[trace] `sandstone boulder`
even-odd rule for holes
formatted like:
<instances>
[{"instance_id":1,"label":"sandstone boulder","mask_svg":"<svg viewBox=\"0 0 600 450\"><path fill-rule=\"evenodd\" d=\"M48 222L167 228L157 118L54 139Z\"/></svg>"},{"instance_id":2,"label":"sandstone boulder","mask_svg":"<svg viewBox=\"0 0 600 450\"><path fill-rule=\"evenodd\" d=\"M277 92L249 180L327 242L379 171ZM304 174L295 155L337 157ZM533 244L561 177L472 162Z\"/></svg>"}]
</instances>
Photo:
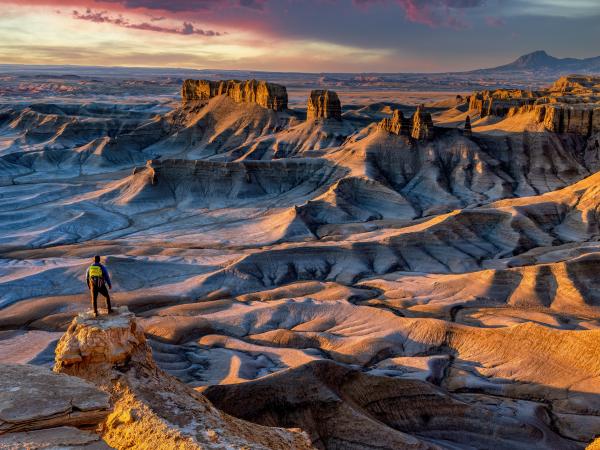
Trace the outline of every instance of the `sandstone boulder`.
<instances>
[{"instance_id":1,"label":"sandstone boulder","mask_svg":"<svg viewBox=\"0 0 600 450\"><path fill-rule=\"evenodd\" d=\"M336 92L328 90L312 90L308 98L307 111L307 120L326 119L342 120L341 111L341 104Z\"/></svg>"},{"instance_id":2,"label":"sandstone boulder","mask_svg":"<svg viewBox=\"0 0 600 450\"><path fill-rule=\"evenodd\" d=\"M227 95L235 101L239 103L255 103L265 108L280 111L287 109L288 105L288 97L286 88L281 85L264 81L254 80L239 81L235 80L214 81L208 80L194 80L188 79L183 82L181 96L184 105L196 101L205 101L220 95Z\"/></svg>"}]
</instances>

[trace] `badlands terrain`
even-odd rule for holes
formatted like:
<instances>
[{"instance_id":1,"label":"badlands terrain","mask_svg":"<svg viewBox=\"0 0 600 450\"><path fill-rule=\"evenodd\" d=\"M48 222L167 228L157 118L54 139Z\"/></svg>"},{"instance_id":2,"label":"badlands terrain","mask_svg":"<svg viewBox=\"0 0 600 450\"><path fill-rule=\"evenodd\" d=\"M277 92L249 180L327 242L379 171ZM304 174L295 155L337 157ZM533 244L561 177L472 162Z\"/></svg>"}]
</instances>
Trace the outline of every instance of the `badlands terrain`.
<instances>
[{"instance_id":1,"label":"badlands terrain","mask_svg":"<svg viewBox=\"0 0 600 450\"><path fill-rule=\"evenodd\" d=\"M46 93L18 100L14 88L0 106L0 362L0 370L0 447L19 448L19 439L59 443L88 448L152 448L152 438L165 448L474 449L584 449L600 434L600 77L571 74L536 90L511 89L417 93L360 89L299 89L290 94L284 85L257 80L183 80L179 97L148 82L131 83L128 91L142 90L137 96ZM113 300L122 309L116 317L95 322L85 314L90 304L83 274L94 254L102 255L114 281ZM56 401L19 411L23 400ZM31 389L25 400L8 393Z\"/></svg>"}]
</instances>

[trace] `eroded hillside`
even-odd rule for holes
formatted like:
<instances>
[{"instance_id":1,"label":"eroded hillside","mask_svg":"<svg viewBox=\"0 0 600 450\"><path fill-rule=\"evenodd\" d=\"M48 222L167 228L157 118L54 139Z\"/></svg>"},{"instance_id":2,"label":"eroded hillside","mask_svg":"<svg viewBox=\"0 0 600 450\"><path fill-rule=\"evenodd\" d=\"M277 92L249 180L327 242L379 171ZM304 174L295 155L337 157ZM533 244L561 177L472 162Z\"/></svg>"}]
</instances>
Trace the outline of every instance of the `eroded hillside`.
<instances>
[{"instance_id":1,"label":"eroded hillside","mask_svg":"<svg viewBox=\"0 0 600 450\"><path fill-rule=\"evenodd\" d=\"M86 310L89 302L83 276L93 254L102 254L114 280L114 301L136 313L158 367L190 386L173 388L179 393L201 391L218 408L235 417L263 426L302 429L315 448L485 448L491 438L495 448L583 448L600 434L599 280L600 256L600 131L597 127L599 77L570 76L544 90L480 92L426 105L377 103L346 108L335 91L315 90L306 99L306 108L288 108L286 87L258 81L184 82L182 102L170 110L159 104L46 103L3 105L0 115L0 355L5 362L50 365L57 340L76 314ZM279 429L273 436L305 439Z\"/></svg>"}]
</instances>

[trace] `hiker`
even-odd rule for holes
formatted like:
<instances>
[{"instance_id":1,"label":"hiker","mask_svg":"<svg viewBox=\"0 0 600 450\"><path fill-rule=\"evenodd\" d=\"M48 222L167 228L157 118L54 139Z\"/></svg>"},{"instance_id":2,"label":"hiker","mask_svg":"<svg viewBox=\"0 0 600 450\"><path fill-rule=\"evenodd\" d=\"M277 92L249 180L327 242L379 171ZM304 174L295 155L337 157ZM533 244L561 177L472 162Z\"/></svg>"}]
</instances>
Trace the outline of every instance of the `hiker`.
<instances>
[{"instance_id":1,"label":"hiker","mask_svg":"<svg viewBox=\"0 0 600 450\"><path fill-rule=\"evenodd\" d=\"M89 267L86 272L86 281L87 285L90 290L91 298L95 317L98 317L97 302L98 293L102 294L106 299L108 314L112 314L112 311L108 289L112 289L112 287L109 274L106 268L100 262L100 256L94 256L94 262Z\"/></svg>"}]
</instances>

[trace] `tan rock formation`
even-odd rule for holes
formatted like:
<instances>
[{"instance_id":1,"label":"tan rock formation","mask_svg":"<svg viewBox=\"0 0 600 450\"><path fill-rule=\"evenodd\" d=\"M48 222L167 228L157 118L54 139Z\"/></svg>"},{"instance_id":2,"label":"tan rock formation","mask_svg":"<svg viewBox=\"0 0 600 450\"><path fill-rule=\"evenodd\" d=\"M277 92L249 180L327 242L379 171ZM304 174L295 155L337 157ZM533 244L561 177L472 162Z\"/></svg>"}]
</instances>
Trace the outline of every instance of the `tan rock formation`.
<instances>
[{"instance_id":1,"label":"tan rock formation","mask_svg":"<svg viewBox=\"0 0 600 450\"><path fill-rule=\"evenodd\" d=\"M494 91L484 91L475 93L469 97L469 108L478 111L481 117L485 117L491 115L503 117L508 115L512 108L518 108L528 104L533 105L539 96L538 92L519 90L507 90L501 89Z\"/></svg>"},{"instance_id":2,"label":"tan rock formation","mask_svg":"<svg viewBox=\"0 0 600 450\"><path fill-rule=\"evenodd\" d=\"M591 75L570 75L559 78L550 88L550 91L555 92L559 92L562 94L569 93L578 95L585 94L598 94L600 91L600 77Z\"/></svg>"},{"instance_id":3,"label":"tan rock formation","mask_svg":"<svg viewBox=\"0 0 600 450\"><path fill-rule=\"evenodd\" d=\"M430 113L424 111L424 107L420 105L415 112L412 117L412 123L411 136L418 140L425 140L432 139L434 134L433 127L433 123L432 118Z\"/></svg>"},{"instance_id":4,"label":"tan rock formation","mask_svg":"<svg viewBox=\"0 0 600 450\"><path fill-rule=\"evenodd\" d=\"M55 371L75 375L93 381L112 395L113 410L103 425L103 439L110 445L116 448L145 449L153 448L194 450L199 449L243 448L262 449L308 449L312 447L306 435L298 431L267 427L253 424L229 416L219 411L203 396L164 372L156 366L142 329L138 326L135 316L121 307L115 315L92 318L86 314L78 316L60 340L56 349Z\"/></svg>"},{"instance_id":5,"label":"tan rock formation","mask_svg":"<svg viewBox=\"0 0 600 450\"><path fill-rule=\"evenodd\" d=\"M328 90L312 90L308 98L307 111L307 120L328 119L342 120L341 111L341 104L336 92Z\"/></svg>"},{"instance_id":6,"label":"tan rock formation","mask_svg":"<svg viewBox=\"0 0 600 450\"><path fill-rule=\"evenodd\" d=\"M562 104L550 104L542 106L539 116L540 120L543 115L543 124L547 130L559 133L574 133L587 136L600 131L600 104L578 104L574 105Z\"/></svg>"},{"instance_id":7,"label":"tan rock formation","mask_svg":"<svg viewBox=\"0 0 600 450\"><path fill-rule=\"evenodd\" d=\"M395 110L391 118L385 118L378 124L379 128L393 134L405 136L410 136L418 140L425 140L432 139L434 135L433 123L431 114L424 111L424 108L421 104L410 119L405 118L403 114L400 110Z\"/></svg>"},{"instance_id":8,"label":"tan rock formation","mask_svg":"<svg viewBox=\"0 0 600 450\"><path fill-rule=\"evenodd\" d=\"M379 128L393 134L408 136L410 135L411 123L411 119L405 118L401 110L394 110L393 114L391 118L384 118L379 124Z\"/></svg>"},{"instance_id":9,"label":"tan rock formation","mask_svg":"<svg viewBox=\"0 0 600 450\"><path fill-rule=\"evenodd\" d=\"M597 438L586 447L586 450L600 450L600 438Z\"/></svg>"},{"instance_id":10,"label":"tan rock formation","mask_svg":"<svg viewBox=\"0 0 600 450\"><path fill-rule=\"evenodd\" d=\"M273 83L269 83L265 81L253 80L240 81L236 80L213 81L207 80L194 80L188 79L183 82L181 94L184 105L190 102L197 101L205 101L220 95L226 95L230 97L235 101L239 103L255 103L265 108L280 111L287 109L288 105L288 100L287 91L284 86Z\"/></svg>"},{"instance_id":11,"label":"tan rock formation","mask_svg":"<svg viewBox=\"0 0 600 450\"><path fill-rule=\"evenodd\" d=\"M143 360L151 361L152 357L143 332L137 325L133 314L128 312L123 307L117 315L95 318L90 314L80 314L73 321L67 331L60 340L56 348L54 372L65 373L105 384L109 380L113 370L124 365L134 355Z\"/></svg>"},{"instance_id":12,"label":"tan rock formation","mask_svg":"<svg viewBox=\"0 0 600 450\"><path fill-rule=\"evenodd\" d=\"M538 91L502 90L477 92L470 97L469 104L470 109L477 111L482 118L491 115L503 117L534 111L536 121L544 125L547 130L558 133L572 133L587 136L600 132L600 77L576 75L572 75L560 78L548 89Z\"/></svg>"}]
</instances>

